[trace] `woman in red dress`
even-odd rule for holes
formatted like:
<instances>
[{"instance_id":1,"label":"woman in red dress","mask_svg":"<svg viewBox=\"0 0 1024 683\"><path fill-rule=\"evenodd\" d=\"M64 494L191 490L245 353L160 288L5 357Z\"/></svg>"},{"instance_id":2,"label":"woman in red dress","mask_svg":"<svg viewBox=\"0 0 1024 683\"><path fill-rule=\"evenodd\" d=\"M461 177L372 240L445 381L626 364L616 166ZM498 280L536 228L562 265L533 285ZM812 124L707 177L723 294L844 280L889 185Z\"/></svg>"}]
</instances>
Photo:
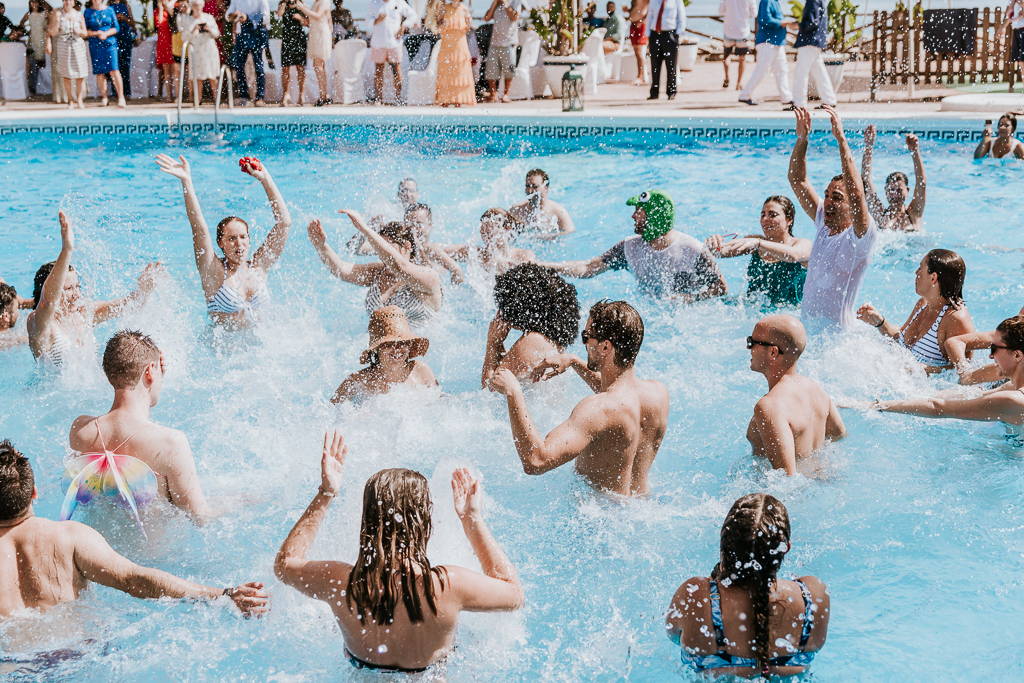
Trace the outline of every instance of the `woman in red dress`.
<instances>
[{"instance_id":1,"label":"woman in red dress","mask_svg":"<svg viewBox=\"0 0 1024 683\"><path fill-rule=\"evenodd\" d=\"M212 16L215 20L222 37L225 35L225 25L224 21L225 9L223 2L220 0L206 0L203 8L203 12ZM217 45L221 64L225 64L224 46L223 39L217 39Z\"/></svg>"},{"instance_id":2,"label":"woman in red dress","mask_svg":"<svg viewBox=\"0 0 1024 683\"><path fill-rule=\"evenodd\" d=\"M159 71L158 82L158 98L162 96L164 82L167 84L167 96L164 101L173 102L173 64L172 41L169 20L170 14L173 9L173 0L154 0L154 22L157 29L156 64Z\"/></svg>"}]
</instances>

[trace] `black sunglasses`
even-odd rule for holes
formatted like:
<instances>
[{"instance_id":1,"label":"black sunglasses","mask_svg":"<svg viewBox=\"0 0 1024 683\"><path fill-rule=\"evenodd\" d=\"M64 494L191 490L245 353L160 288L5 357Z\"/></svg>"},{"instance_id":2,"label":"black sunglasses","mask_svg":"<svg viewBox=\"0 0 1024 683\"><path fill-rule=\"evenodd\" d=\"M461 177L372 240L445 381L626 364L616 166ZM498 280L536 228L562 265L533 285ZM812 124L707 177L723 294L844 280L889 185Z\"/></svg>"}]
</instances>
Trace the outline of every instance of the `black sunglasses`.
<instances>
[{"instance_id":1,"label":"black sunglasses","mask_svg":"<svg viewBox=\"0 0 1024 683\"><path fill-rule=\"evenodd\" d=\"M586 329L581 330L581 340L584 346L588 341L592 339L597 340L597 339L589 334Z\"/></svg>"},{"instance_id":2,"label":"black sunglasses","mask_svg":"<svg viewBox=\"0 0 1024 683\"><path fill-rule=\"evenodd\" d=\"M771 343L754 339L751 335L746 338L746 347L748 350L753 348L756 344L757 345L768 347L775 347L780 355L784 354L783 350L779 348L776 344Z\"/></svg>"},{"instance_id":3,"label":"black sunglasses","mask_svg":"<svg viewBox=\"0 0 1024 683\"><path fill-rule=\"evenodd\" d=\"M989 348L990 348L990 355L994 355L997 350L1001 349L1009 351L1012 350L1017 350L1006 346L994 344L991 344Z\"/></svg>"}]
</instances>

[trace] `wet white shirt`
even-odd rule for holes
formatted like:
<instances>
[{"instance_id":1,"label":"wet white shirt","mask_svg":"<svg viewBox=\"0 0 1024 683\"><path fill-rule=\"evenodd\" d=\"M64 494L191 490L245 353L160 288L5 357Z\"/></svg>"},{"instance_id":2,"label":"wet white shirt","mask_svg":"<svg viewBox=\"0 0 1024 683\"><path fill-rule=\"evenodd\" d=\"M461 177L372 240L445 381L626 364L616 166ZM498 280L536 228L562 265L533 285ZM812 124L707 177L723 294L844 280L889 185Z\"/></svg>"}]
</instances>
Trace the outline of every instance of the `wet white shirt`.
<instances>
[{"instance_id":1,"label":"wet white shirt","mask_svg":"<svg viewBox=\"0 0 1024 683\"><path fill-rule=\"evenodd\" d=\"M751 33L751 19L756 18L758 6L755 0L722 0L718 13L723 19L724 27L723 34L726 39L730 40L745 41L750 39Z\"/></svg>"},{"instance_id":2,"label":"wet white shirt","mask_svg":"<svg viewBox=\"0 0 1024 683\"><path fill-rule=\"evenodd\" d=\"M369 47L374 48L396 49L402 47L402 41L396 35L402 26L412 28L417 22L415 14L405 0L371 0L367 13L367 23L371 25L372 33ZM375 19L381 15L385 14L385 20L379 23L374 24Z\"/></svg>"},{"instance_id":3,"label":"wet white shirt","mask_svg":"<svg viewBox=\"0 0 1024 683\"><path fill-rule=\"evenodd\" d=\"M852 225L840 234L832 236L825 225L823 203L819 203L815 220L816 233L809 262L802 304L802 314L805 319L825 320L846 329L850 328L856 319L855 310L856 300L870 262L877 235L877 226L874 220L869 218L868 232L861 238L857 237Z\"/></svg>"}]
</instances>

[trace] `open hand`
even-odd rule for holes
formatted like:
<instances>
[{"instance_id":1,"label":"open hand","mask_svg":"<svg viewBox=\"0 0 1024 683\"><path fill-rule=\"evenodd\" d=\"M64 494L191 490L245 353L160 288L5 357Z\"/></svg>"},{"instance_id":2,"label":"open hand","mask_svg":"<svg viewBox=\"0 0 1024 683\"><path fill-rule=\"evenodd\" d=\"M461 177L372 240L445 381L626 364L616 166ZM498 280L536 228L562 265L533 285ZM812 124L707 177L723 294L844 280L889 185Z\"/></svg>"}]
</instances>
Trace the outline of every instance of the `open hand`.
<instances>
[{"instance_id":1,"label":"open hand","mask_svg":"<svg viewBox=\"0 0 1024 683\"><path fill-rule=\"evenodd\" d=\"M884 318L871 303L865 303L857 310L857 318L874 327L880 326Z\"/></svg>"},{"instance_id":2,"label":"open hand","mask_svg":"<svg viewBox=\"0 0 1024 683\"><path fill-rule=\"evenodd\" d=\"M66 214L61 210L58 214L61 229L62 249L73 250L74 244L74 239L72 225Z\"/></svg>"},{"instance_id":3,"label":"open hand","mask_svg":"<svg viewBox=\"0 0 1024 683\"><path fill-rule=\"evenodd\" d=\"M487 384L488 388L501 394L507 396L513 393L516 388L521 388L518 380L514 374L506 368L500 368L491 377Z\"/></svg>"},{"instance_id":4,"label":"open hand","mask_svg":"<svg viewBox=\"0 0 1024 683\"><path fill-rule=\"evenodd\" d=\"M843 140L845 137L845 133L842 124L841 118L834 108L828 105L823 105L823 109L828 113L831 118L832 130L834 137L838 140Z\"/></svg>"},{"instance_id":5,"label":"open hand","mask_svg":"<svg viewBox=\"0 0 1024 683\"><path fill-rule=\"evenodd\" d=\"M321 466L322 482L321 487L324 492L336 495L340 492L343 465L347 454L347 447L344 443L344 438L336 429L332 435L329 431L325 433L324 445Z\"/></svg>"},{"instance_id":6,"label":"open hand","mask_svg":"<svg viewBox=\"0 0 1024 683\"><path fill-rule=\"evenodd\" d=\"M349 217L353 224L360 232L367 233L370 229L366 224L360 213L354 210L348 209L339 209L338 212Z\"/></svg>"},{"instance_id":7,"label":"open hand","mask_svg":"<svg viewBox=\"0 0 1024 683\"><path fill-rule=\"evenodd\" d=\"M864 138L865 145L869 147L874 145L876 138L876 126L873 124L869 124L865 129L863 134Z\"/></svg>"},{"instance_id":8,"label":"open hand","mask_svg":"<svg viewBox=\"0 0 1024 683\"><path fill-rule=\"evenodd\" d=\"M705 240L705 244L711 252L717 255L721 250L725 242L723 235L712 235Z\"/></svg>"},{"instance_id":9,"label":"open hand","mask_svg":"<svg viewBox=\"0 0 1024 683\"><path fill-rule=\"evenodd\" d=\"M809 111L805 108L799 107L794 107L794 114L796 118L796 133L798 138L803 139L807 139L811 130L812 123Z\"/></svg>"},{"instance_id":10,"label":"open hand","mask_svg":"<svg viewBox=\"0 0 1024 683\"><path fill-rule=\"evenodd\" d=\"M316 249L320 249L323 248L326 242L326 237L325 232L319 219L312 219L308 227L308 235L311 242Z\"/></svg>"},{"instance_id":11,"label":"open hand","mask_svg":"<svg viewBox=\"0 0 1024 683\"><path fill-rule=\"evenodd\" d=\"M184 182L191 180L191 173L190 166L183 156L179 156L179 161L176 161L167 155L160 154L155 158L161 170L179 179Z\"/></svg>"},{"instance_id":12,"label":"open hand","mask_svg":"<svg viewBox=\"0 0 1024 683\"><path fill-rule=\"evenodd\" d=\"M919 148L919 140L916 135L911 133L906 136L906 143L908 148L912 153L916 153Z\"/></svg>"},{"instance_id":13,"label":"open hand","mask_svg":"<svg viewBox=\"0 0 1024 683\"><path fill-rule=\"evenodd\" d=\"M260 617L269 612L269 596L263 589L265 585L261 582L248 582L229 590L227 594L232 601L241 611L246 618L254 616Z\"/></svg>"},{"instance_id":14,"label":"open hand","mask_svg":"<svg viewBox=\"0 0 1024 683\"><path fill-rule=\"evenodd\" d=\"M479 480L475 479L466 468L458 468L453 472L452 479L453 501L456 512L462 522L482 518L482 486Z\"/></svg>"},{"instance_id":15,"label":"open hand","mask_svg":"<svg viewBox=\"0 0 1024 683\"><path fill-rule=\"evenodd\" d=\"M157 279L165 273L165 271L160 262L154 262L147 265L143 271L139 276L137 281L139 290L141 293L148 296L155 288L157 283Z\"/></svg>"}]
</instances>

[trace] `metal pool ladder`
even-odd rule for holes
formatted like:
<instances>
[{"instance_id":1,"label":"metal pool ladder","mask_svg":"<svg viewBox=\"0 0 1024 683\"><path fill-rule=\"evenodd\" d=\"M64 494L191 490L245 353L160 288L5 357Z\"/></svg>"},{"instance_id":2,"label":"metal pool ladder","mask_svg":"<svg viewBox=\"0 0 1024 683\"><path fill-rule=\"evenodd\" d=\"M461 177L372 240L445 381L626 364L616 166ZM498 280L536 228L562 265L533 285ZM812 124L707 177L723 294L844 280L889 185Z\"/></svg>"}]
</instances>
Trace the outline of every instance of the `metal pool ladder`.
<instances>
[{"instance_id":1,"label":"metal pool ladder","mask_svg":"<svg viewBox=\"0 0 1024 683\"><path fill-rule=\"evenodd\" d=\"M218 78L214 102L214 110L215 134L219 134L219 106L223 83L227 83L227 101L229 110L233 111L233 94L230 74L227 65L222 64ZM179 85L179 91L177 99L177 130L180 135L182 124L181 120L183 97L185 82L185 78L180 78ZM182 72L186 68L190 49L194 59L195 47L187 40L182 47ZM192 76L193 90L194 94L198 92L198 80L193 69Z\"/></svg>"}]
</instances>

